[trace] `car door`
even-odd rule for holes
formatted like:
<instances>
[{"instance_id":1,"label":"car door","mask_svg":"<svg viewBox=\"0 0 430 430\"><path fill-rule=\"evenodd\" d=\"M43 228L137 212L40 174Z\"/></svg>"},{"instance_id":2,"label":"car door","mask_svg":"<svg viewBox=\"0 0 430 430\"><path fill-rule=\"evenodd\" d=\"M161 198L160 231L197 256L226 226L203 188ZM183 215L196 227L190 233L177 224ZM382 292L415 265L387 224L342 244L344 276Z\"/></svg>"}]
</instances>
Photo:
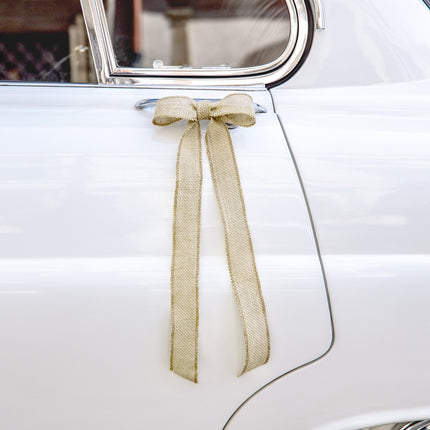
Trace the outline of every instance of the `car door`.
<instances>
[{"instance_id":1,"label":"car door","mask_svg":"<svg viewBox=\"0 0 430 430\"><path fill-rule=\"evenodd\" d=\"M184 76L184 69L163 69L159 75L146 76L143 69L117 65L101 1L82 2L99 85L5 83L1 88L0 125L2 132L1 210L0 329L1 421L7 429L114 429L169 428L174 425L190 429L220 429L237 407L253 393L284 374L319 358L329 350L333 336L328 297L308 209L293 159L264 81L279 78L279 68L239 78L236 70ZM230 130L236 156L267 316L271 341L271 357L267 364L238 377L244 358L244 343L241 323L229 277L224 245L224 235L207 159L203 155L203 180L199 291L199 384L194 384L172 373L169 367L170 329L170 276L175 170L178 145L186 125L182 121L161 129L153 126L153 100L173 96L218 100L235 93L247 93L260 108L255 126ZM299 1L291 4L304 20L308 12Z\"/></svg>"}]
</instances>

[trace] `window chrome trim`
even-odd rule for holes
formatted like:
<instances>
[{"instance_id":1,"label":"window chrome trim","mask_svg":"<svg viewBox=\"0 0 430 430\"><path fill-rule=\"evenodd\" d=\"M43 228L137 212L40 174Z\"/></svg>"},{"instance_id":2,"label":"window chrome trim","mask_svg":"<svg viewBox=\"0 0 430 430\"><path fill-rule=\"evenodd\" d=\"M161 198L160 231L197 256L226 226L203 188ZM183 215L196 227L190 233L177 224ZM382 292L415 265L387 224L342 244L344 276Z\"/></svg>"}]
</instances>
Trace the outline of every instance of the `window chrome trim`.
<instances>
[{"instance_id":1,"label":"window chrome trim","mask_svg":"<svg viewBox=\"0 0 430 430\"><path fill-rule=\"evenodd\" d=\"M427 420L413 424L410 426L405 427L403 430L425 430L429 428L430 426L430 420Z\"/></svg>"},{"instance_id":2,"label":"window chrome trim","mask_svg":"<svg viewBox=\"0 0 430 430\"><path fill-rule=\"evenodd\" d=\"M400 423L394 423L369 427L359 430L383 430L381 429L390 430L430 430L430 420L425 420L423 421L404 422Z\"/></svg>"},{"instance_id":3,"label":"window chrome trim","mask_svg":"<svg viewBox=\"0 0 430 430\"><path fill-rule=\"evenodd\" d=\"M98 82L102 84L131 85L194 86L263 86L280 80L295 68L304 54L309 35L309 20L305 0L285 0L290 16L290 37L286 48L279 58L267 64L261 66L223 70L215 69L151 69L123 67L117 66L102 0L81 0L81 4L93 57ZM313 15L318 9L317 2L320 7L320 0L313 0Z\"/></svg>"},{"instance_id":4,"label":"window chrome trim","mask_svg":"<svg viewBox=\"0 0 430 430\"><path fill-rule=\"evenodd\" d=\"M313 13L315 25L315 29L320 30L324 30L325 28L325 23L322 4L321 0L314 0L310 2ZM430 1L430 0L423 0L426 1Z\"/></svg>"}]
</instances>

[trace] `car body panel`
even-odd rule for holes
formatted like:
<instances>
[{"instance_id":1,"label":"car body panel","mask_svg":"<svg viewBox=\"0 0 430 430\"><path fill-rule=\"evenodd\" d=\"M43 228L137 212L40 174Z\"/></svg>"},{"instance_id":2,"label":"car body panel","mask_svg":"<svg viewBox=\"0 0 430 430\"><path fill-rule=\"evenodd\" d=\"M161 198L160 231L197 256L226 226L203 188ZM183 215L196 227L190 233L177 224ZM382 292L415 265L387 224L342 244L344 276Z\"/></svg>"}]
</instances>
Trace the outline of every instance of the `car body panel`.
<instances>
[{"instance_id":1,"label":"car body panel","mask_svg":"<svg viewBox=\"0 0 430 430\"><path fill-rule=\"evenodd\" d=\"M315 31L311 50L299 71L282 85L291 88L306 88L360 86L381 83L407 82L425 79L430 76L430 54L429 50L430 30L430 10L422 0L397 1L387 0L323 0L322 5L325 24L324 31Z\"/></svg>"},{"instance_id":2,"label":"car body panel","mask_svg":"<svg viewBox=\"0 0 430 430\"><path fill-rule=\"evenodd\" d=\"M88 17L88 0L83 2L97 72L107 73L111 86L0 84L0 242L0 428L10 430L95 430L187 428L192 429L356 430L377 425L430 418L430 358L428 305L430 301L429 181L430 159L430 12L423 0L323 0L317 3L326 29L314 31L306 58L290 77L277 70L275 83L260 75L209 81L172 75L151 80L112 75L113 68L102 69L99 40ZM258 116L255 128L232 130L272 338L271 362L237 379L243 357L243 340L224 255L223 234L206 162L204 170L201 273L200 382L197 386L169 372L169 287L172 214L176 150L185 124L157 130L151 123L152 110L134 110L137 100L180 94L196 98L221 98L234 91L246 91L269 112ZM271 92L252 86L270 82ZM224 88L203 89L210 84Z\"/></svg>"},{"instance_id":3,"label":"car body panel","mask_svg":"<svg viewBox=\"0 0 430 430\"><path fill-rule=\"evenodd\" d=\"M0 125L2 132L0 193L1 197L0 342L4 347L0 359L1 399L0 421L7 430L42 429L113 429L169 428L186 419L188 429L220 429L237 406L260 387L283 373L322 356L332 344L332 329L327 295L308 213L297 174L267 91L249 91L256 102L268 108L268 114L257 114L257 123L253 128L231 130L237 158L269 322L273 354L268 364L237 378L243 358L243 334L228 275L221 223L207 163L204 159L200 281L200 382L197 386L169 371L170 315L170 293L169 288L176 153L185 123L157 129L152 123L153 110L135 110L136 101L176 94L199 98L221 98L229 92L221 91L27 86L1 86Z\"/></svg>"},{"instance_id":4,"label":"car body panel","mask_svg":"<svg viewBox=\"0 0 430 430\"><path fill-rule=\"evenodd\" d=\"M291 90L285 89L273 90L275 108L285 128L288 142L293 151L314 223L331 299L336 338L330 353L317 362L293 372L262 390L244 405L231 420L228 429L258 429L267 424L271 429L320 430L353 430L374 425L430 417L428 389L430 382L430 325L428 314L430 299L430 247L428 221L430 217L430 81L360 87Z\"/></svg>"}]
</instances>

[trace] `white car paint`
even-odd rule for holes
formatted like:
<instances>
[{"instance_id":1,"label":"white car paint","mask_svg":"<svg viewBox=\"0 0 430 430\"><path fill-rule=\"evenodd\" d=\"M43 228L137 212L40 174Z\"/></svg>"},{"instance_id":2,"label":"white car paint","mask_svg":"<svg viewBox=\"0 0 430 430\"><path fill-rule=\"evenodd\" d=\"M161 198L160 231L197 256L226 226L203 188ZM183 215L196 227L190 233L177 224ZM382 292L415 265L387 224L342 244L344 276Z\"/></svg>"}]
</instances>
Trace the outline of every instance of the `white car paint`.
<instances>
[{"instance_id":1,"label":"white car paint","mask_svg":"<svg viewBox=\"0 0 430 430\"><path fill-rule=\"evenodd\" d=\"M317 32L306 62L289 81L271 91L276 111L260 116L255 129L233 131L256 252L265 291L274 344L271 363L238 379L233 375L241 360L241 334L223 257L220 226L209 180L204 189L201 326L201 384L193 385L168 372L168 291L171 201L174 177L174 158L182 127L156 131L150 124L150 113L131 109L137 99L182 93L177 90L67 87L0 87L1 154L4 159L0 183L2 258L0 266L0 379L0 427L9 430L187 428L219 429L250 394L284 372L292 371L252 396L228 422L226 429L346 430L430 417L430 361L428 304L430 300L429 220L430 116L430 12L421 0L399 1L377 0L323 0L326 30ZM324 267L333 313L335 340L331 350L332 333L324 283L301 184L304 189ZM221 97L230 91L182 90L191 97ZM249 91L256 101L270 108L271 102L267 91ZM291 159L279 124L282 124L297 166Z\"/></svg>"},{"instance_id":2,"label":"white car paint","mask_svg":"<svg viewBox=\"0 0 430 430\"><path fill-rule=\"evenodd\" d=\"M380 83L406 82L430 77L430 63L429 42L430 38L429 9L422 0L321 0L324 14L325 30L315 32L312 47L303 67L282 86L290 88L310 88L366 85Z\"/></svg>"},{"instance_id":3,"label":"white car paint","mask_svg":"<svg viewBox=\"0 0 430 430\"><path fill-rule=\"evenodd\" d=\"M273 91L276 110L285 128L288 141L293 151L306 193L321 253L331 300L335 332L335 342L329 353L317 362L289 374L259 392L238 411L226 428L233 429L259 429L265 426L271 429L320 430L354 430L372 425L428 418L430 414L428 388L430 384L430 321L428 314L430 299L430 242L429 237L430 199L430 81L361 87L290 90L280 88Z\"/></svg>"},{"instance_id":4,"label":"white car paint","mask_svg":"<svg viewBox=\"0 0 430 430\"><path fill-rule=\"evenodd\" d=\"M204 165L200 281L200 318L199 385L195 385L169 371L170 317L170 295L169 288L176 153L185 123L162 129L152 126L152 111L137 111L134 106L140 99L182 94L192 97L221 98L228 92L149 89L8 86L1 88L0 115L1 140L0 205L1 220L0 309L0 344L4 346L0 358L0 427L9 430L60 429L64 430L170 428L181 421L187 429L220 429L239 404L263 385L290 370L322 356L332 343L332 329L326 290L305 201L287 145L267 91L251 91L254 100L270 110L258 116L257 125L249 129L239 128L231 131L237 158L271 332L272 356L268 364L237 378L243 358L243 334L228 274L222 227L206 161Z\"/></svg>"}]
</instances>

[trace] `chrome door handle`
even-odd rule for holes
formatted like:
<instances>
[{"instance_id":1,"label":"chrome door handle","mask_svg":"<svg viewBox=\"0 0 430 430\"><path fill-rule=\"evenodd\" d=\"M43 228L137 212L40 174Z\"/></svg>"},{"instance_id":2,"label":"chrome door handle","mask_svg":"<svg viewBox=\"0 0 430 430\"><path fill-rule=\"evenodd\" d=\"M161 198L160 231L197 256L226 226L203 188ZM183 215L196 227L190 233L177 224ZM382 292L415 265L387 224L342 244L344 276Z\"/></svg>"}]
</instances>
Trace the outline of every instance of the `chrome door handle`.
<instances>
[{"instance_id":1,"label":"chrome door handle","mask_svg":"<svg viewBox=\"0 0 430 430\"><path fill-rule=\"evenodd\" d=\"M139 101L135 104L135 108L141 110L143 110L149 108L154 108L156 104L159 99L155 98L153 99L143 99ZM257 103L253 102L254 111L256 114L263 113L268 113L267 109L263 106ZM214 99L198 98L194 98L195 101L200 101L207 100L211 102L216 102L221 100L223 99ZM235 129L237 126L233 124L226 123L228 129Z\"/></svg>"},{"instance_id":2,"label":"chrome door handle","mask_svg":"<svg viewBox=\"0 0 430 430\"><path fill-rule=\"evenodd\" d=\"M158 100L158 99L154 98L156 99L143 99L139 101L135 104L135 108L138 109L154 108ZM263 106L259 104L254 102L253 104L255 113L257 114L260 113L268 113L267 109ZM196 101L200 101L207 100L211 102L216 102L222 100L220 99L212 99L198 98L193 99Z\"/></svg>"}]
</instances>

